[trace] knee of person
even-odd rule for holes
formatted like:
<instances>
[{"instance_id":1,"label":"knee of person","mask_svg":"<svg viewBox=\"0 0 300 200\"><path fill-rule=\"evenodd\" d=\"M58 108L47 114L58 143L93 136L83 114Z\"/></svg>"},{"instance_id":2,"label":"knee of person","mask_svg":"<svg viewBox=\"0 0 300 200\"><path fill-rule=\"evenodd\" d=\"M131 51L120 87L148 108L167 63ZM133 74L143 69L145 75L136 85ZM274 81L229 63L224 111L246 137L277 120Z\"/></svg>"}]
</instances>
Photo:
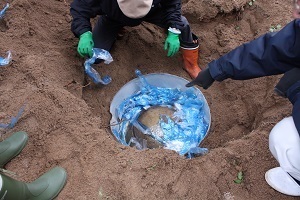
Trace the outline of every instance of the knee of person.
<instances>
[{"instance_id":1,"label":"knee of person","mask_svg":"<svg viewBox=\"0 0 300 200\"><path fill-rule=\"evenodd\" d=\"M187 17L181 16L181 20L184 26L184 27L189 26L189 23L187 19L185 18Z\"/></svg>"},{"instance_id":2,"label":"knee of person","mask_svg":"<svg viewBox=\"0 0 300 200\"><path fill-rule=\"evenodd\" d=\"M275 147L288 145L297 144L297 141L299 141L299 135L296 128L292 117L290 117L292 116L285 118L275 125L271 131L269 137L269 141L270 149L274 148Z\"/></svg>"},{"instance_id":3,"label":"knee of person","mask_svg":"<svg viewBox=\"0 0 300 200\"><path fill-rule=\"evenodd\" d=\"M300 147L300 143L298 146L294 146L293 148L288 149L286 153L287 157L288 160L293 167L293 168L297 170L298 173L297 180L300 180L300 159L299 155Z\"/></svg>"}]
</instances>

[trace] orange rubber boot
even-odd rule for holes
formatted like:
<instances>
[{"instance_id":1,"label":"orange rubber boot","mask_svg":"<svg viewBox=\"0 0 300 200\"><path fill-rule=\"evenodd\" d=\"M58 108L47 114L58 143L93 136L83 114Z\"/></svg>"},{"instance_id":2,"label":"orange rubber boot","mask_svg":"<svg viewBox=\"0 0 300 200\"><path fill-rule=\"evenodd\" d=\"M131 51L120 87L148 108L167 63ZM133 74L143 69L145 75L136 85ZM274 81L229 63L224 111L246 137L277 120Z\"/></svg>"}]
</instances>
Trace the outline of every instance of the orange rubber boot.
<instances>
[{"instance_id":1,"label":"orange rubber boot","mask_svg":"<svg viewBox=\"0 0 300 200\"><path fill-rule=\"evenodd\" d=\"M193 48L185 48L181 47L181 51L183 58L184 65L183 69L188 72L188 73L192 79L195 79L198 75L201 70L199 66L198 67L199 47Z\"/></svg>"}]
</instances>

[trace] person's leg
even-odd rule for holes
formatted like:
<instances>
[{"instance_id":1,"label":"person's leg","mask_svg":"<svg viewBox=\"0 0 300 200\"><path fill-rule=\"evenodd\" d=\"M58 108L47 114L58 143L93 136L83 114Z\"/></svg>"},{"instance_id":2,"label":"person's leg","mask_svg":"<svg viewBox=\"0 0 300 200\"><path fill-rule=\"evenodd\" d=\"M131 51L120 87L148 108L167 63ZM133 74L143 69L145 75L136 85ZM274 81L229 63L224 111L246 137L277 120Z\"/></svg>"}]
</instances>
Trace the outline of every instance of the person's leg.
<instances>
[{"instance_id":1,"label":"person's leg","mask_svg":"<svg viewBox=\"0 0 300 200\"><path fill-rule=\"evenodd\" d=\"M189 74L192 79L196 78L201 70L198 64L199 52L199 44L198 37L192 33L188 22L186 18L182 16L182 20L184 25L183 31L182 29L180 37L181 43L180 41L181 47L181 52L183 57L184 67L184 68Z\"/></svg>"},{"instance_id":2,"label":"person's leg","mask_svg":"<svg viewBox=\"0 0 300 200\"><path fill-rule=\"evenodd\" d=\"M110 51L113 45L117 38L119 32L123 26L123 25L111 19L104 15L102 16L100 16L93 30L93 35L94 47L96 48L100 48L105 50Z\"/></svg>"},{"instance_id":3,"label":"person's leg","mask_svg":"<svg viewBox=\"0 0 300 200\"><path fill-rule=\"evenodd\" d=\"M9 137L5 139L6 140L0 142L0 168L3 168L6 163L7 163L21 152L26 145L28 140L28 136L27 133L20 131L21 132L16 132Z\"/></svg>"},{"instance_id":4,"label":"person's leg","mask_svg":"<svg viewBox=\"0 0 300 200\"><path fill-rule=\"evenodd\" d=\"M47 172L31 183L27 183L19 181L4 174L0 174L0 199L15 200L40 199L45 200L54 199L61 191L66 183L67 179L67 174L64 168L59 167L55 167Z\"/></svg>"},{"instance_id":5,"label":"person's leg","mask_svg":"<svg viewBox=\"0 0 300 200\"><path fill-rule=\"evenodd\" d=\"M181 21L182 19L183 25L184 25L182 31L181 29L180 40L181 47L186 48L197 48L199 45L198 41L198 37L194 34L192 33L188 20L183 16L181 16Z\"/></svg>"},{"instance_id":6,"label":"person's leg","mask_svg":"<svg viewBox=\"0 0 300 200\"><path fill-rule=\"evenodd\" d=\"M289 195L294 196L300 196L300 187L299 183L300 179L300 158L299 154L300 150L300 138L296 128L292 117L289 117L282 120L277 124L273 128L270 133L269 140L269 147L271 152L278 162L281 167L274 168L266 172L265 178L269 185L279 192Z\"/></svg>"}]
</instances>

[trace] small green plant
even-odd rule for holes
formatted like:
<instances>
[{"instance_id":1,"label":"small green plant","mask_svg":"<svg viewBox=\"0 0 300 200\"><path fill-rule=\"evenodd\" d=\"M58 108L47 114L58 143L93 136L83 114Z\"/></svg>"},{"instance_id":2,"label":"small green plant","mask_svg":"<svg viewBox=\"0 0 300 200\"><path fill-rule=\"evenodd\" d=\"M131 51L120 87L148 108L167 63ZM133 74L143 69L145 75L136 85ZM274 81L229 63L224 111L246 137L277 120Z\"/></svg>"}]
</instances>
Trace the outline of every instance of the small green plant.
<instances>
[{"instance_id":1,"label":"small green plant","mask_svg":"<svg viewBox=\"0 0 300 200\"><path fill-rule=\"evenodd\" d=\"M158 164L155 164L151 166L146 169L147 171L151 171L155 169L157 165Z\"/></svg>"},{"instance_id":2,"label":"small green plant","mask_svg":"<svg viewBox=\"0 0 300 200\"><path fill-rule=\"evenodd\" d=\"M248 2L249 6L252 6L254 4L255 0L250 0L252 1Z\"/></svg>"},{"instance_id":3,"label":"small green plant","mask_svg":"<svg viewBox=\"0 0 300 200\"><path fill-rule=\"evenodd\" d=\"M277 25L272 25L269 30L271 32L279 31L280 30L282 26L279 24Z\"/></svg>"},{"instance_id":4,"label":"small green plant","mask_svg":"<svg viewBox=\"0 0 300 200\"><path fill-rule=\"evenodd\" d=\"M233 181L237 184L243 183L242 182L244 178L243 173L241 170L239 173L238 171L237 178Z\"/></svg>"}]
</instances>

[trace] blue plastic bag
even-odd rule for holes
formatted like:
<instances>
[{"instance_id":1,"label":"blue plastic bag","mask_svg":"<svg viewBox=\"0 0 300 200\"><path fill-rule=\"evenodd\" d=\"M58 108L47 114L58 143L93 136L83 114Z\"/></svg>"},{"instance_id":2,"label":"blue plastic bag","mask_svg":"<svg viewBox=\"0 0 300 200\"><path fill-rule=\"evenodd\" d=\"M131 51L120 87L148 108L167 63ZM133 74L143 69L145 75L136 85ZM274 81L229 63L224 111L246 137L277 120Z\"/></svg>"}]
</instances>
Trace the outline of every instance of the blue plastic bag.
<instances>
[{"instance_id":1,"label":"blue plastic bag","mask_svg":"<svg viewBox=\"0 0 300 200\"><path fill-rule=\"evenodd\" d=\"M18 114L16 116L11 118L10 123L6 124L2 123L0 123L0 128L9 129L13 128L18 121L22 114L23 114L25 107L25 105L23 105L18 112Z\"/></svg>"},{"instance_id":2,"label":"blue plastic bag","mask_svg":"<svg viewBox=\"0 0 300 200\"><path fill-rule=\"evenodd\" d=\"M106 85L110 83L112 79L111 78L111 77L107 75L102 78L101 77L99 73L92 67L92 64L94 64L96 60L96 59L100 59L104 60L104 63L107 64L111 63L113 60L113 59L109 52L103 49L95 48L93 48L93 56L85 61L84 65L85 69L85 73L90 77L95 84L101 84Z\"/></svg>"},{"instance_id":3,"label":"blue plastic bag","mask_svg":"<svg viewBox=\"0 0 300 200\"><path fill-rule=\"evenodd\" d=\"M134 143L139 149L144 148L144 144L138 144L139 140L131 138L129 144L126 141L126 134L130 125L134 126L143 133L149 135L164 146L164 148L176 151L181 155L185 155L190 158L196 155L200 155L209 151L205 148L200 148L199 145L206 135L209 125L204 119L206 117L203 109L204 103L201 99L199 99L195 93L195 88L190 88L184 91L174 88L166 88L156 87L149 84L148 83L139 70L137 70L136 74L141 82L139 91L125 99L122 102L117 109L117 117L119 121L118 128L112 129L115 136L121 143L125 145L130 145L130 143ZM161 106L171 108L175 111L172 117L161 114L158 124L159 125L161 134L155 134L147 127L139 122L138 119L141 113L153 106Z\"/></svg>"},{"instance_id":4,"label":"blue plastic bag","mask_svg":"<svg viewBox=\"0 0 300 200\"><path fill-rule=\"evenodd\" d=\"M8 51L7 53L7 57L6 58L0 57L0 66L5 66L9 64L12 59L12 56L11 51Z\"/></svg>"},{"instance_id":5,"label":"blue plastic bag","mask_svg":"<svg viewBox=\"0 0 300 200\"><path fill-rule=\"evenodd\" d=\"M9 3L7 3L4 8L0 11L0 19L4 17L5 14L7 9L9 8Z\"/></svg>"}]
</instances>

